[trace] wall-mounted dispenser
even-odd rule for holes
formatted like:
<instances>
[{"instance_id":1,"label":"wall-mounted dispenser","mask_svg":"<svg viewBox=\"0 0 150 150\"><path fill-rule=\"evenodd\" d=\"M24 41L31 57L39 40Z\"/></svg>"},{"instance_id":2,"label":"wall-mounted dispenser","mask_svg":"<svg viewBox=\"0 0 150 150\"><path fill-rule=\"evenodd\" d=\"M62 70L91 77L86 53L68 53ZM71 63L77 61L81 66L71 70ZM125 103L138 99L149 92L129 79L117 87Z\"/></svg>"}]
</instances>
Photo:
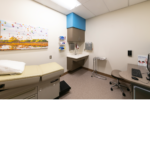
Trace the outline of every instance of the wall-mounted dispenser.
<instances>
[{"instance_id":1,"label":"wall-mounted dispenser","mask_svg":"<svg viewBox=\"0 0 150 150\"><path fill-rule=\"evenodd\" d=\"M92 42L86 42L85 45L85 50L91 50L89 51L93 50L93 46Z\"/></svg>"},{"instance_id":2,"label":"wall-mounted dispenser","mask_svg":"<svg viewBox=\"0 0 150 150\"><path fill-rule=\"evenodd\" d=\"M66 49L65 47L66 41L65 43L66 37L64 36L60 36L59 39L60 40L59 43L60 47L59 45L59 51L62 51Z\"/></svg>"},{"instance_id":3,"label":"wall-mounted dispenser","mask_svg":"<svg viewBox=\"0 0 150 150\"><path fill-rule=\"evenodd\" d=\"M69 50L75 50L75 44L73 43L69 43Z\"/></svg>"}]
</instances>

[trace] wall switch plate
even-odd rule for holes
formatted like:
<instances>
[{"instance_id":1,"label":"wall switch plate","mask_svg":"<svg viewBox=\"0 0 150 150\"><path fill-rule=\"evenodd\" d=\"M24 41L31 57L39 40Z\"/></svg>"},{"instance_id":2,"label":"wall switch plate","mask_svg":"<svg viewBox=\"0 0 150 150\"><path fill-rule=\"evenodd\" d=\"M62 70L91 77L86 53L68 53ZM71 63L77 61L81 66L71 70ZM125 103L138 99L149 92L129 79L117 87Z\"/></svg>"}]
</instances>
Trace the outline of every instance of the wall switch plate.
<instances>
[{"instance_id":1,"label":"wall switch plate","mask_svg":"<svg viewBox=\"0 0 150 150\"><path fill-rule=\"evenodd\" d=\"M132 57L132 50L128 50L128 56L131 57Z\"/></svg>"},{"instance_id":2,"label":"wall switch plate","mask_svg":"<svg viewBox=\"0 0 150 150\"><path fill-rule=\"evenodd\" d=\"M52 59L52 55L51 54L49 58Z\"/></svg>"}]
</instances>

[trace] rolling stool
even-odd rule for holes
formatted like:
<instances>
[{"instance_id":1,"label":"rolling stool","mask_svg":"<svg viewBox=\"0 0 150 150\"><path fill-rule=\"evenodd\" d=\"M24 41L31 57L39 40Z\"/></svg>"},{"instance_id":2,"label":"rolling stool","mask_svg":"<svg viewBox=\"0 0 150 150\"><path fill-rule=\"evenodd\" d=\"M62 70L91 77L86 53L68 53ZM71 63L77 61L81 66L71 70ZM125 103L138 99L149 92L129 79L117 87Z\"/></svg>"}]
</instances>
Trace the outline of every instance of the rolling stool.
<instances>
[{"instance_id":1,"label":"rolling stool","mask_svg":"<svg viewBox=\"0 0 150 150\"><path fill-rule=\"evenodd\" d=\"M119 72L122 72L119 70L114 70L111 72L111 76L117 79L117 83L111 82L109 83L111 84L115 84L111 87L111 91L113 91L113 87L117 86L122 92L122 95L125 96L126 96L126 95L123 90L122 87L128 88L127 89L127 91L130 91L130 89L126 86L120 84L119 80L122 79L119 74Z\"/></svg>"}]
</instances>

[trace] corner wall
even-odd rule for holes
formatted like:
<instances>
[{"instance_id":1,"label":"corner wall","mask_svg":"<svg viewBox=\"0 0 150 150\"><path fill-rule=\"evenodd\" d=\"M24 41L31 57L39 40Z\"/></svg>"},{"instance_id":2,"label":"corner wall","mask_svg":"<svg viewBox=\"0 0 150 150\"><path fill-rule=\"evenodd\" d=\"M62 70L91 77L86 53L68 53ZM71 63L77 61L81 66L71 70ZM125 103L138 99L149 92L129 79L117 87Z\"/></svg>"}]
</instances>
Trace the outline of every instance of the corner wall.
<instances>
[{"instance_id":1,"label":"corner wall","mask_svg":"<svg viewBox=\"0 0 150 150\"><path fill-rule=\"evenodd\" d=\"M133 6L112 12L93 18L87 20L86 27L87 27L86 34L86 42L93 42L94 50L90 54L89 59L86 63L84 67L91 69L93 69L93 57L99 57L103 56L107 57L107 61L99 61L98 66L98 71L103 72L101 73L111 74L111 71L114 69L122 70L123 71L127 70L127 65L128 63L137 64L137 58L139 54L142 55L148 55L149 52L150 54L150 1L142 3ZM127 51L129 50L133 50L133 57L128 57L127 55Z\"/></svg>"},{"instance_id":2,"label":"corner wall","mask_svg":"<svg viewBox=\"0 0 150 150\"><path fill-rule=\"evenodd\" d=\"M44 28L48 28L49 32L49 48L47 49L33 50L10 51L0 51L0 59L14 60L18 61L22 61L26 63L26 65L37 65L52 62L56 62L66 69L64 70L67 71L67 63L66 54L68 50L68 45L66 50L62 52L59 52L59 36L67 36L66 21L66 16L50 9L35 2L30 0L2 0L0 4L0 19L5 20L11 22L16 22L30 25L35 26L43 27ZM53 60L49 59L50 54L51 56L52 54L53 58Z\"/></svg>"}]
</instances>

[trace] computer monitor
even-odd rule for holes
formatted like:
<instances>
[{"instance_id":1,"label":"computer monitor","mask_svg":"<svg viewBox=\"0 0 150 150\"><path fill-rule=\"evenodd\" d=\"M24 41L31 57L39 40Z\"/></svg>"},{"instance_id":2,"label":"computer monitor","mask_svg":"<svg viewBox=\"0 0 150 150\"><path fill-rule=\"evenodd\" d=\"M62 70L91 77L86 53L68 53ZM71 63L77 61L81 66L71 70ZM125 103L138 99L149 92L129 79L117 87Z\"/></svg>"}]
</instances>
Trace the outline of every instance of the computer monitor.
<instances>
[{"instance_id":1,"label":"computer monitor","mask_svg":"<svg viewBox=\"0 0 150 150\"><path fill-rule=\"evenodd\" d=\"M148 54L148 59L147 64L147 68L150 74L150 54Z\"/></svg>"}]
</instances>

